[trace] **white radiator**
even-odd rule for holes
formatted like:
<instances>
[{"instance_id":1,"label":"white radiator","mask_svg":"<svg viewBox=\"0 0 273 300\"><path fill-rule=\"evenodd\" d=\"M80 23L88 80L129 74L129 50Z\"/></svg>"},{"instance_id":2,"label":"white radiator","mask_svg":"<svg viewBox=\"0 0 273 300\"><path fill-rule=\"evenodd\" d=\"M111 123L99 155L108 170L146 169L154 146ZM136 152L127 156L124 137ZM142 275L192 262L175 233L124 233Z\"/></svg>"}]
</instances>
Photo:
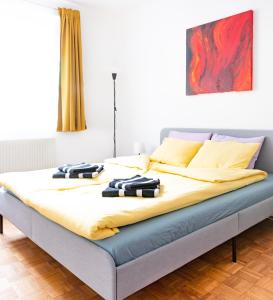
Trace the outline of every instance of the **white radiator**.
<instances>
[{"instance_id":1,"label":"white radiator","mask_svg":"<svg viewBox=\"0 0 273 300\"><path fill-rule=\"evenodd\" d=\"M55 138L48 138L46 139L17 140L10 140L0 141L0 173L4 172L17 171L24 171L41 169L46 168L55 167L56 164L55 159L56 161Z\"/></svg>"}]
</instances>

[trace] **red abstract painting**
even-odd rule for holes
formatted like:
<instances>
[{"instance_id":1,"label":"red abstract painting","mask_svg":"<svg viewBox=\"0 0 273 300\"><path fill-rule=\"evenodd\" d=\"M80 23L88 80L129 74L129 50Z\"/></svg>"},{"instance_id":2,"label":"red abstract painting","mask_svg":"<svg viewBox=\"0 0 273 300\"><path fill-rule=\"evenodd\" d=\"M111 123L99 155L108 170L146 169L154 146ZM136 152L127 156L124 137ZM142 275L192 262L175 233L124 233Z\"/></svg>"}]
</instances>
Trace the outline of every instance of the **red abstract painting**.
<instances>
[{"instance_id":1,"label":"red abstract painting","mask_svg":"<svg viewBox=\"0 0 273 300\"><path fill-rule=\"evenodd\" d=\"M252 10L192 28L187 29L187 55L186 59L187 63L186 76L186 95L192 95L206 93L212 93L234 91L241 91L252 90L252 60L253 38L253 12Z\"/></svg>"}]
</instances>

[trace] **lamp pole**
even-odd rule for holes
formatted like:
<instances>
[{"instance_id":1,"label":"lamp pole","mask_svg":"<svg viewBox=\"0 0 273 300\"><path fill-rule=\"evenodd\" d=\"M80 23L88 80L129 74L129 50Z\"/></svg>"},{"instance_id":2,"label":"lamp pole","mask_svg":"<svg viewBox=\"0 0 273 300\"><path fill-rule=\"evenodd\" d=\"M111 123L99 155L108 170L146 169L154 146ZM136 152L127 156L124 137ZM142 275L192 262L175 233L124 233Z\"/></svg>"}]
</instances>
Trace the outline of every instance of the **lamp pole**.
<instances>
[{"instance_id":1,"label":"lamp pole","mask_svg":"<svg viewBox=\"0 0 273 300\"><path fill-rule=\"evenodd\" d=\"M116 114L117 110L116 105L116 83L117 73L112 73L112 77L114 86L114 107L113 105L114 113L114 129L113 140L114 144L113 155L114 159L116 156Z\"/></svg>"}]
</instances>

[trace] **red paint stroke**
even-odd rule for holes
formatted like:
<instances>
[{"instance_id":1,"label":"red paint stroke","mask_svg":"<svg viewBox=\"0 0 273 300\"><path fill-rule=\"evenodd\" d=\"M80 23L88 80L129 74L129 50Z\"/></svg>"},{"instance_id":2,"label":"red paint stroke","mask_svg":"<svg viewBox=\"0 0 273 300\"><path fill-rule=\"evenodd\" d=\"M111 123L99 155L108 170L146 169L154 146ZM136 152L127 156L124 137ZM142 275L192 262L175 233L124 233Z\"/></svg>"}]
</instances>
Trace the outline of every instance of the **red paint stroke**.
<instances>
[{"instance_id":1,"label":"red paint stroke","mask_svg":"<svg viewBox=\"0 0 273 300\"><path fill-rule=\"evenodd\" d=\"M248 11L233 16L192 28L187 30L187 95L221 92L251 90L252 88L252 59L253 37L253 11Z\"/></svg>"}]
</instances>

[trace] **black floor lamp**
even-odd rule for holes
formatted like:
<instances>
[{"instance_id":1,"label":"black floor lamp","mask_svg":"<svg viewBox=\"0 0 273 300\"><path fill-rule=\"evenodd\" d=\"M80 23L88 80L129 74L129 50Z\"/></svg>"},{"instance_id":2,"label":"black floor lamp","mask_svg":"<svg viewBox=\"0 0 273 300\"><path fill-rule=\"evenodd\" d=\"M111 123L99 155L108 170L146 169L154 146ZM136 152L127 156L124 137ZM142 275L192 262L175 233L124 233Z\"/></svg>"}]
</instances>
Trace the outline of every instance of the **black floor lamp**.
<instances>
[{"instance_id":1,"label":"black floor lamp","mask_svg":"<svg viewBox=\"0 0 273 300\"><path fill-rule=\"evenodd\" d=\"M117 110L116 105L116 81L117 73L112 73L112 77L114 85L114 104L113 108L114 112L114 131L113 138L114 146L113 153L113 157L116 157L116 114Z\"/></svg>"}]
</instances>

